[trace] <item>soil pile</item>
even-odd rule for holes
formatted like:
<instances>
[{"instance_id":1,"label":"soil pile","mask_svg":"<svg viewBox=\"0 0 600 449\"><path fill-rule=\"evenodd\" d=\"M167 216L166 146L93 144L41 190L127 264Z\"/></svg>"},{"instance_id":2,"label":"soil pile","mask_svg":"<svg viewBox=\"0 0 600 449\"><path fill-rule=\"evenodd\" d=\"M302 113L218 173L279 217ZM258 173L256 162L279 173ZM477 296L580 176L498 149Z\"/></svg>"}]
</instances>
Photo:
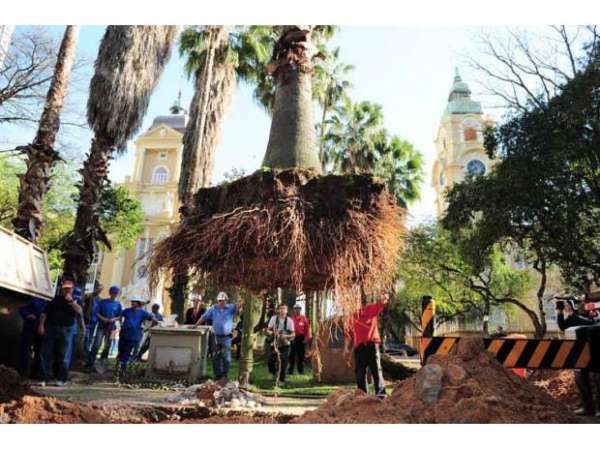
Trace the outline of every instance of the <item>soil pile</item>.
<instances>
[{"instance_id":1,"label":"soil pile","mask_svg":"<svg viewBox=\"0 0 600 449\"><path fill-rule=\"evenodd\" d=\"M482 340L463 338L449 356L435 355L429 358L426 365L415 375L396 384L391 395L382 400L359 391L340 390L332 394L323 406L292 421L298 423L563 423L584 422L564 405L542 390L503 367L488 353L484 351Z\"/></svg>"},{"instance_id":2,"label":"soil pile","mask_svg":"<svg viewBox=\"0 0 600 449\"><path fill-rule=\"evenodd\" d=\"M241 389L238 382L215 382L210 380L201 384L193 385L178 393L167 398L167 401L181 405L198 405L206 407L222 408L255 408L265 403L265 400L260 395Z\"/></svg>"},{"instance_id":3,"label":"soil pile","mask_svg":"<svg viewBox=\"0 0 600 449\"><path fill-rule=\"evenodd\" d=\"M535 370L527 378L536 386L544 390L554 398L573 409L578 407L579 401L579 397L575 381L575 370Z\"/></svg>"},{"instance_id":4,"label":"soil pile","mask_svg":"<svg viewBox=\"0 0 600 449\"><path fill-rule=\"evenodd\" d=\"M23 382L17 371L3 365L0 365L0 403L2 403L17 399L29 393L30 393L29 386Z\"/></svg>"},{"instance_id":5,"label":"soil pile","mask_svg":"<svg viewBox=\"0 0 600 449\"><path fill-rule=\"evenodd\" d=\"M0 404L0 421L6 423L20 423L24 424L41 423L57 423L64 424L87 423L106 423L110 422L96 407L90 406L59 400L49 397L43 397L27 395L17 400L11 401L6 403Z\"/></svg>"}]
</instances>

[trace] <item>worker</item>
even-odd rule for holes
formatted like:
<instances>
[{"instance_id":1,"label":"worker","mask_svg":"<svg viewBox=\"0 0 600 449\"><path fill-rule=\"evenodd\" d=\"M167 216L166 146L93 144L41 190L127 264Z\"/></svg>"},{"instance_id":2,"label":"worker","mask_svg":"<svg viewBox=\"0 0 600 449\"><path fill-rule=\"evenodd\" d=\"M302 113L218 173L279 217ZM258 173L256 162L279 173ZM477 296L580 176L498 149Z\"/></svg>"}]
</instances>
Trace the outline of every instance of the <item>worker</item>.
<instances>
[{"instance_id":1,"label":"worker","mask_svg":"<svg viewBox=\"0 0 600 449\"><path fill-rule=\"evenodd\" d=\"M382 371L379 345L381 344L381 340L378 328L378 316L383 310L388 301L388 295L383 295L378 302L371 304L366 304L366 299L363 295L363 303L361 309L353 315L350 321L350 330L353 342L356 380L358 388L367 393L367 368L369 368L374 383L375 393L380 398L385 397L385 389Z\"/></svg>"},{"instance_id":2,"label":"worker","mask_svg":"<svg viewBox=\"0 0 600 449\"><path fill-rule=\"evenodd\" d=\"M191 293L190 296L191 307L186 310L185 315L184 324L189 325L195 325L203 314L206 312L206 307L202 300L202 295L199 293Z\"/></svg>"},{"instance_id":3,"label":"worker","mask_svg":"<svg viewBox=\"0 0 600 449\"><path fill-rule=\"evenodd\" d=\"M98 320L96 335L87 359L86 369L90 370L92 369L101 345L104 343L103 351L100 358L104 360L108 359L110 349L114 339L116 338L117 323L120 319L122 311L122 305L117 299L121 292L120 288L116 285L109 288L109 298L101 300L97 307L96 316Z\"/></svg>"},{"instance_id":4,"label":"worker","mask_svg":"<svg viewBox=\"0 0 600 449\"><path fill-rule=\"evenodd\" d=\"M302 314L302 306L296 302L293 309L294 311L292 318L294 325L294 330L295 336L290 346L290 352L289 375L293 374L295 365L297 365L297 370L299 374L304 374L305 345L311 341L310 323L307 317Z\"/></svg>"},{"instance_id":5,"label":"worker","mask_svg":"<svg viewBox=\"0 0 600 449\"><path fill-rule=\"evenodd\" d=\"M228 297L225 292L219 292L217 296L217 303L209 308L200 318L196 324L199 325L205 324L209 319L212 323L212 327L216 342L213 354L213 370L215 379L227 378L231 362L231 350L234 315L239 312L239 307L234 304L227 304Z\"/></svg>"},{"instance_id":6,"label":"worker","mask_svg":"<svg viewBox=\"0 0 600 449\"><path fill-rule=\"evenodd\" d=\"M276 315L272 316L267 326L267 332L270 342L271 351L269 357L269 371L274 377L275 383L284 386L285 384L291 342L295 337L294 321L288 315L287 305L282 303L278 306Z\"/></svg>"},{"instance_id":7,"label":"worker","mask_svg":"<svg viewBox=\"0 0 600 449\"><path fill-rule=\"evenodd\" d=\"M139 361L148 350L150 346L150 336L148 331L145 328L142 339L142 343L138 351L135 356L135 359ZM150 327L153 327L164 320L163 316L159 313L160 309L160 304L154 303L151 309L151 313L153 317L153 321Z\"/></svg>"},{"instance_id":8,"label":"worker","mask_svg":"<svg viewBox=\"0 0 600 449\"><path fill-rule=\"evenodd\" d=\"M48 381L56 352L59 362L59 369L57 375L56 386L64 386L67 381L68 376L72 338L72 326L76 324L77 316L82 313L82 308L73 299L74 280L64 278L61 283L61 291L53 300L48 303L40 317L38 328L38 335L43 336L42 349L42 376L43 386Z\"/></svg>"},{"instance_id":9,"label":"worker","mask_svg":"<svg viewBox=\"0 0 600 449\"><path fill-rule=\"evenodd\" d=\"M34 297L29 303L19 308L19 313L23 321L20 345L20 349L19 372L22 377L29 377L33 379L40 379L42 374L41 369L41 350L42 338L37 332L40 317L48 301L38 297ZM33 353L33 364L32 361L32 351Z\"/></svg>"},{"instance_id":10,"label":"worker","mask_svg":"<svg viewBox=\"0 0 600 449\"><path fill-rule=\"evenodd\" d=\"M83 313L83 301L81 289L79 287L75 287L72 294L74 302L78 304L82 309L81 313L77 315L75 322L71 329L72 337L70 348L71 350L67 356L69 360L69 369L71 369L74 355L77 350L79 339L79 331L84 332L85 328Z\"/></svg>"},{"instance_id":11,"label":"worker","mask_svg":"<svg viewBox=\"0 0 600 449\"><path fill-rule=\"evenodd\" d=\"M574 413L584 416L600 416L600 384L596 373L591 373L589 368L584 368L575 371L575 381L580 395L581 405ZM585 310L582 305L578 310L572 301L568 300L564 301L557 301L556 305L557 319L557 325L561 331L577 326L595 327L599 323L585 314ZM594 376L597 394L596 401L594 401L590 377ZM582 300L579 304L583 304Z\"/></svg>"},{"instance_id":12,"label":"worker","mask_svg":"<svg viewBox=\"0 0 600 449\"><path fill-rule=\"evenodd\" d=\"M139 297L134 297L131 301L131 306L123 311L120 317L122 321L119 338L116 377L117 381L125 371L129 360L140 344L143 334L143 325L145 321L149 321L156 322L154 315L146 311L142 307L145 301Z\"/></svg>"},{"instance_id":13,"label":"worker","mask_svg":"<svg viewBox=\"0 0 600 449\"><path fill-rule=\"evenodd\" d=\"M83 345L86 356L88 355L94 340L95 332L98 320L97 317L97 308L102 298L100 296L104 288L102 284L96 281L92 294L86 297L84 303L84 321L86 326Z\"/></svg>"}]
</instances>

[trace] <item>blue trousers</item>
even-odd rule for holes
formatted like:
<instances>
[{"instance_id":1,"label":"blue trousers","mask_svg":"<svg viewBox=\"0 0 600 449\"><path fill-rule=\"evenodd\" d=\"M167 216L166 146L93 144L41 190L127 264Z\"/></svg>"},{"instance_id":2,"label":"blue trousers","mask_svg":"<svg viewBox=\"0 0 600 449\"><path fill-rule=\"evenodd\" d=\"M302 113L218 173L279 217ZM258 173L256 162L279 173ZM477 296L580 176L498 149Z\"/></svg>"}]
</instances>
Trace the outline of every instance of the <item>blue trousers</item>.
<instances>
[{"instance_id":1,"label":"blue trousers","mask_svg":"<svg viewBox=\"0 0 600 449\"><path fill-rule=\"evenodd\" d=\"M124 369L130 359L137 349L141 339L131 339L120 337L118 347L119 350L118 355L118 361L121 368Z\"/></svg>"},{"instance_id":2,"label":"blue trousers","mask_svg":"<svg viewBox=\"0 0 600 449\"><path fill-rule=\"evenodd\" d=\"M88 323L86 326L84 338L84 352L87 356L88 355L91 349L94 337L94 333L96 328L96 323L90 324L92 323Z\"/></svg>"},{"instance_id":3,"label":"blue trousers","mask_svg":"<svg viewBox=\"0 0 600 449\"><path fill-rule=\"evenodd\" d=\"M68 374L71 357L73 336L72 335L72 326L55 326L49 325L43 338L41 355L42 357L42 378L45 382L50 378L55 356L57 359L58 371L57 376L57 380L66 382L68 378Z\"/></svg>"},{"instance_id":4,"label":"blue trousers","mask_svg":"<svg viewBox=\"0 0 600 449\"><path fill-rule=\"evenodd\" d=\"M213 370L215 379L227 378L231 362L231 353L232 337L216 337L216 346L213 353Z\"/></svg>"}]
</instances>

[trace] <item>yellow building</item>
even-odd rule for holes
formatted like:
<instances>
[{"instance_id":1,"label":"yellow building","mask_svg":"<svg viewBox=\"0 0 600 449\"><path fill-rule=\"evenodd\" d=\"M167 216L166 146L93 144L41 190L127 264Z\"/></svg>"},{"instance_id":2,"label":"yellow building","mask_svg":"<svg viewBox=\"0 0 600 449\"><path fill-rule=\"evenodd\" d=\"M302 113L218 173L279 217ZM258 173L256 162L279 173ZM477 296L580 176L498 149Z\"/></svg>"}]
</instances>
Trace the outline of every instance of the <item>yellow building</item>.
<instances>
[{"instance_id":1,"label":"yellow building","mask_svg":"<svg viewBox=\"0 0 600 449\"><path fill-rule=\"evenodd\" d=\"M134 295L142 295L152 301L164 306L168 306L168 295L165 289L167 280L163 279L150 298L146 269L147 253L153 243L172 232L179 219L179 208L177 190L182 154L182 141L187 117L184 110L176 104L171 109L172 114L156 117L149 129L135 139L135 155L132 175L125 178L124 184L141 201L144 213L143 232L138 239L134 248L124 251L101 254L99 262L98 278L106 289L111 285L121 285L123 300Z\"/></svg>"},{"instance_id":2,"label":"yellow building","mask_svg":"<svg viewBox=\"0 0 600 449\"><path fill-rule=\"evenodd\" d=\"M484 116L480 102L474 101L471 97L471 92L468 86L461 78L457 68L449 95L448 102L440 123L435 143L437 152L432 172L432 184L436 192L436 209L439 217L445 210L447 205L445 194L454 183L461 182L469 174L478 176L484 174L490 169L491 161L487 156L483 147L483 131L486 124L490 119Z\"/></svg>"}]
</instances>

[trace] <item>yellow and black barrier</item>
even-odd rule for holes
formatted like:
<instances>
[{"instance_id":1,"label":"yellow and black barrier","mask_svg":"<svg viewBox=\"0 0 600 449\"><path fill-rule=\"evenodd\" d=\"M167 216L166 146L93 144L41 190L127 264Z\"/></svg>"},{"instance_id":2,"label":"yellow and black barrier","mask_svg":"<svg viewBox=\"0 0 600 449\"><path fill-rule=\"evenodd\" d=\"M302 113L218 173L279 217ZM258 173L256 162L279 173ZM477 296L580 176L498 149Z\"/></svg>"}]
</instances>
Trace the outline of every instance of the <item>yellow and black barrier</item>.
<instances>
[{"instance_id":1,"label":"yellow and black barrier","mask_svg":"<svg viewBox=\"0 0 600 449\"><path fill-rule=\"evenodd\" d=\"M538 339L484 338L484 345L487 351L492 353L501 364L508 368L531 368L566 369L579 369L589 367L591 362L590 342L575 340ZM461 337L421 337L420 342L420 349L421 361L425 362L430 355L437 354L446 355L453 349Z\"/></svg>"},{"instance_id":2,"label":"yellow and black barrier","mask_svg":"<svg viewBox=\"0 0 600 449\"><path fill-rule=\"evenodd\" d=\"M574 369L589 368L593 362L595 367L599 362L592 360L592 355L590 341L583 339L572 340L552 339L492 338L483 338L484 344L487 351L492 353L501 364L508 368L525 368ZM422 297L422 326L423 334L419 342L419 354L423 365L428 357L435 354L447 355L456 345L461 338L474 338L472 337L433 337L434 327L434 315L435 305L434 300L429 297Z\"/></svg>"}]
</instances>

